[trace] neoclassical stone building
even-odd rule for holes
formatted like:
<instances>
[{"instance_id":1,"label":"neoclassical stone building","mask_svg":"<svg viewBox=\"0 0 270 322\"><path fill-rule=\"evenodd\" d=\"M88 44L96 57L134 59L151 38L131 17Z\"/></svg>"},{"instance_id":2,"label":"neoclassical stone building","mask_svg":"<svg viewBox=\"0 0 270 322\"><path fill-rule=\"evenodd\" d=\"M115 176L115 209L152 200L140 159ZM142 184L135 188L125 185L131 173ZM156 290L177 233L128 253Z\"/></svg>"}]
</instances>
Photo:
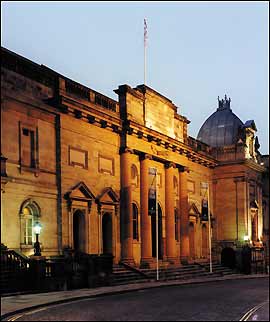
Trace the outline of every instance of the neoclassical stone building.
<instances>
[{"instance_id":1,"label":"neoclassical stone building","mask_svg":"<svg viewBox=\"0 0 270 322\"><path fill-rule=\"evenodd\" d=\"M268 218L267 206L263 206L262 177L266 170L259 148L255 122L251 120L244 123L231 111L229 98L218 99L218 108L203 124L196 139L188 135L189 119L177 113L177 106L170 100L148 86L142 85L132 88L127 85L120 85L115 91L118 96L118 102L75 82L43 65L36 64L2 47L1 87L1 242L10 248L28 255L33 254L33 244L35 240L33 225L38 221L42 226L40 237L43 256L59 256L66 247L90 254L113 253L115 263L122 261L135 265L152 265L157 255L165 263L177 264L205 260L209 257L209 230L207 216L207 186L209 185L209 208L211 216L213 257L220 260L224 249L242 247L246 239L260 247L263 240L263 215ZM157 173L158 235L159 250L156 254L156 215L150 211L149 191L153 188L151 168L155 168Z\"/></svg>"}]
</instances>

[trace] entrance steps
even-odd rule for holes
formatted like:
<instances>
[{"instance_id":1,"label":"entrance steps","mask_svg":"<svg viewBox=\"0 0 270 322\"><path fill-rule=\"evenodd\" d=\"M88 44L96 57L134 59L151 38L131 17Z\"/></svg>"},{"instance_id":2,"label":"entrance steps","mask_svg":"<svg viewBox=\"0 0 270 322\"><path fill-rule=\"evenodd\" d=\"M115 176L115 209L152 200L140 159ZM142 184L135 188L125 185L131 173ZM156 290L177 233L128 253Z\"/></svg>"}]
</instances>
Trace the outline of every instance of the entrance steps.
<instances>
[{"instance_id":1,"label":"entrance steps","mask_svg":"<svg viewBox=\"0 0 270 322\"><path fill-rule=\"evenodd\" d=\"M167 266L167 265L159 267L159 280L162 281L180 280L193 279L205 277L220 277L228 275L237 274L237 272L229 268L221 266L219 263L212 263L212 272L210 274L209 263L198 263L183 265L175 266ZM113 280L112 285L128 284L133 283L138 283L156 280L157 274L156 268L140 269L136 268L137 272L129 269L120 265L115 265L113 271ZM138 272L146 274L143 276Z\"/></svg>"},{"instance_id":2,"label":"entrance steps","mask_svg":"<svg viewBox=\"0 0 270 322\"><path fill-rule=\"evenodd\" d=\"M140 283L149 281L149 278L146 277L139 273L138 271L132 270L122 265L114 265L113 268L112 281L111 285L120 285L125 284Z\"/></svg>"}]
</instances>

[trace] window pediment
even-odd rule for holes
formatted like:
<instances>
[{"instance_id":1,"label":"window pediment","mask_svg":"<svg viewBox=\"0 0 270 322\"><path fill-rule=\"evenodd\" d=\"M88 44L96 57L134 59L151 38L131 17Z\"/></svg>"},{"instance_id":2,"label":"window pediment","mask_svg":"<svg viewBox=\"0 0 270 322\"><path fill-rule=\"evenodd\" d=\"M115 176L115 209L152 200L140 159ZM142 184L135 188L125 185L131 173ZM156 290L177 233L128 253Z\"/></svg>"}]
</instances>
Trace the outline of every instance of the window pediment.
<instances>
[{"instance_id":1,"label":"window pediment","mask_svg":"<svg viewBox=\"0 0 270 322\"><path fill-rule=\"evenodd\" d=\"M95 200L95 196L94 195L84 182L80 182L76 185L69 191L65 194L65 198L68 199L85 200L85 201L90 200Z\"/></svg>"},{"instance_id":2,"label":"window pediment","mask_svg":"<svg viewBox=\"0 0 270 322\"><path fill-rule=\"evenodd\" d=\"M99 204L118 204L119 202L119 197L117 194L111 187L106 187L96 198L96 202Z\"/></svg>"}]
</instances>

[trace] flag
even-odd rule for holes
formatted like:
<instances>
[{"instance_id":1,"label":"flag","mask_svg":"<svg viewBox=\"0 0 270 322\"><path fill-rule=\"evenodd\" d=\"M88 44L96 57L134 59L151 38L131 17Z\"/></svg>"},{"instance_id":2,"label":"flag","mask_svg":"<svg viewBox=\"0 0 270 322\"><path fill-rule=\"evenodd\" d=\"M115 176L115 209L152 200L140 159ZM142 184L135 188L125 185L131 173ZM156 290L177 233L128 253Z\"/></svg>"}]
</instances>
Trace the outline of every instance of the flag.
<instances>
[{"instance_id":1,"label":"flag","mask_svg":"<svg viewBox=\"0 0 270 322\"><path fill-rule=\"evenodd\" d=\"M144 19L144 45L146 48L147 36L147 26L146 19Z\"/></svg>"},{"instance_id":2,"label":"flag","mask_svg":"<svg viewBox=\"0 0 270 322\"><path fill-rule=\"evenodd\" d=\"M148 209L149 215L153 215L156 214L156 197L157 199L156 192L156 181L157 169L155 168L149 168L149 182L148 201Z\"/></svg>"}]
</instances>

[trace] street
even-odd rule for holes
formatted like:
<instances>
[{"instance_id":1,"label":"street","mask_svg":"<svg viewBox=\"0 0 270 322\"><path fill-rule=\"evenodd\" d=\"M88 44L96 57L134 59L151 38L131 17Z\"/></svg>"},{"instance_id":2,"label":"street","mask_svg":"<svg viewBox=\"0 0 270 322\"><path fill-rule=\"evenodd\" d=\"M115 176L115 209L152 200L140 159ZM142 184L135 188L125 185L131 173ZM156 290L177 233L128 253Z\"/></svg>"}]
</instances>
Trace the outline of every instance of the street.
<instances>
[{"instance_id":1,"label":"street","mask_svg":"<svg viewBox=\"0 0 270 322\"><path fill-rule=\"evenodd\" d=\"M134 320L143 321L143 320L152 321L238 321L251 309L269 300L269 278L260 278L262 279L231 280L199 284L157 288L116 295L80 300L74 302L38 309L32 312L22 314L15 320L20 321L130 321ZM249 320L269 321L268 303L257 310L254 314L249 316Z\"/></svg>"}]
</instances>

